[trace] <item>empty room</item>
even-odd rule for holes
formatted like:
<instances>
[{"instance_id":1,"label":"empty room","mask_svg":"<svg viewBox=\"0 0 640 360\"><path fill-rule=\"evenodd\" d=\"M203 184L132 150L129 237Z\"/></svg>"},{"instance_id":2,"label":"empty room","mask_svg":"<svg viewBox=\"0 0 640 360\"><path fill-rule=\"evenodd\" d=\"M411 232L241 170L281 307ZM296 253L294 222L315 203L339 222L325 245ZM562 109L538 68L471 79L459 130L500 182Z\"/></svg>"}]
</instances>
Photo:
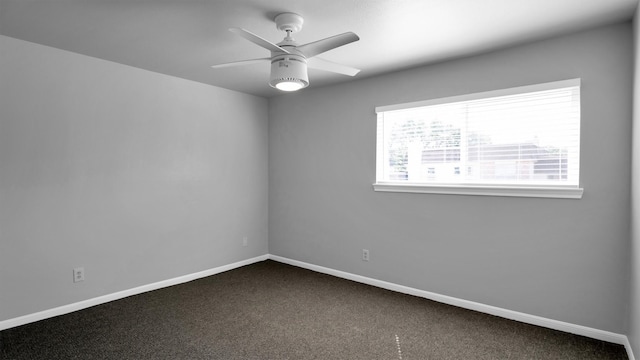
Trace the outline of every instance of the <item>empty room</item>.
<instances>
[{"instance_id":1,"label":"empty room","mask_svg":"<svg viewBox=\"0 0 640 360\"><path fill-rule=\"evenodd\" d=\"M640 351L640 128L640 12L637 0L326 0L166 0L0 0L0 359L636 359Z\"/></svg>"}]
</instances>

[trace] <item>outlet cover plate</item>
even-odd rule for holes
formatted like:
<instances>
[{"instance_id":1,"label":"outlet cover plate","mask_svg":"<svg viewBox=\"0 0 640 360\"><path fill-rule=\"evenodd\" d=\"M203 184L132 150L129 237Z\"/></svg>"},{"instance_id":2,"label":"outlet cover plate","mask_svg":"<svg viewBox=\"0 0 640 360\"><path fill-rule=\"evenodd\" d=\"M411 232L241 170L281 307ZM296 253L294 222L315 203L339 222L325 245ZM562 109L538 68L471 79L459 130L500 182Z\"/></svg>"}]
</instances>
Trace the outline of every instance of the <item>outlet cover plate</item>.
<instances>
[{"instance_id":1,"label":"outlet cover plate","mask_svg":"<svg viewBox=\"0 0 640 360\"><path fill-rule=\"evenodd\" d=\"M78 267L73 269L73 279L74 283L76 282L80 282L85 280L85 272L83 267Z\"/></svg>"}]
</instances>

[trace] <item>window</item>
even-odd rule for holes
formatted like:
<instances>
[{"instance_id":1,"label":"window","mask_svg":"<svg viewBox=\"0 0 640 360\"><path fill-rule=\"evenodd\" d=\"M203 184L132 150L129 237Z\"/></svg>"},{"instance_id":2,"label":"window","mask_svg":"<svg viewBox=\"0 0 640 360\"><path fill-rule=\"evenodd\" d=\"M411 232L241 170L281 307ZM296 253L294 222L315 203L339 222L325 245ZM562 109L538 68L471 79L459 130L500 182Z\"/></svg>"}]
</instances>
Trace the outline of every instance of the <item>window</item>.
<instances>
[{"instance_id":1,"label":"window","mask_svg":"<svg viewBox=\"0 0 640 360\"><path fill-rule=\"evenodd\" d=\"M555 82L411 103L377 107L377 132L376 191L425 192L434 193L511 196L581 198L583 189L579 188L580 140L580 79Z\"/></svg>"}]
</instances>

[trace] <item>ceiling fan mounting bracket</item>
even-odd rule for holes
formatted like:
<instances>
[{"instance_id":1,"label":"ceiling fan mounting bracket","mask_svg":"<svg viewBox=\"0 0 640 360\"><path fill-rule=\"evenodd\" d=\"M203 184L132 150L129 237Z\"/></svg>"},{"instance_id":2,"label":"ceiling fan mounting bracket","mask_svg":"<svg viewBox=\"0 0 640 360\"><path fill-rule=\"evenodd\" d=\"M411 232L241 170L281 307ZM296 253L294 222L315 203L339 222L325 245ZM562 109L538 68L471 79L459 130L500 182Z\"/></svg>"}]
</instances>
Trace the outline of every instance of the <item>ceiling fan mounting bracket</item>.
<instances>
[{"instance_id":1,"label":"ceiling fan mounting bracket","mask_svg":"<svg viewBox=\"0 0 640 360\"><path fill-rule=\"evenodd\" d=\"M299 32L302 28L304 21L301 15L293 13L281 13L274 18L276 25L277 29L291 33Z\"/></svg>"}]
</instances>

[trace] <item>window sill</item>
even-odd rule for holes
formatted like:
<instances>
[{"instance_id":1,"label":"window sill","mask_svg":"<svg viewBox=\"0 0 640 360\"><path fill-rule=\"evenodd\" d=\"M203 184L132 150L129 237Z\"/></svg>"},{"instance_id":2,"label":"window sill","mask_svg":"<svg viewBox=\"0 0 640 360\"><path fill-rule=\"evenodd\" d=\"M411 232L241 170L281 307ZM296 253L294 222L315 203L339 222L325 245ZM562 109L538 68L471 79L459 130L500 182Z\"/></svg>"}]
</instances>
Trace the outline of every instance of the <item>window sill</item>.
<instances>
[{"instance_id":1,"label":"window sill","mask_svg":"<svg viewBox=\"0 0 640 360\"><path fill-rule=\"evenodd\" d=\"M464 195L495 196L520 197L551 198L578 199L582 198L583 192L583 188L565 187L519 187L480 185L433 185L411 184L383 183L373 183L374 191L385 192L424 193L435 194Z\"/></svg>"}]
</instances>

